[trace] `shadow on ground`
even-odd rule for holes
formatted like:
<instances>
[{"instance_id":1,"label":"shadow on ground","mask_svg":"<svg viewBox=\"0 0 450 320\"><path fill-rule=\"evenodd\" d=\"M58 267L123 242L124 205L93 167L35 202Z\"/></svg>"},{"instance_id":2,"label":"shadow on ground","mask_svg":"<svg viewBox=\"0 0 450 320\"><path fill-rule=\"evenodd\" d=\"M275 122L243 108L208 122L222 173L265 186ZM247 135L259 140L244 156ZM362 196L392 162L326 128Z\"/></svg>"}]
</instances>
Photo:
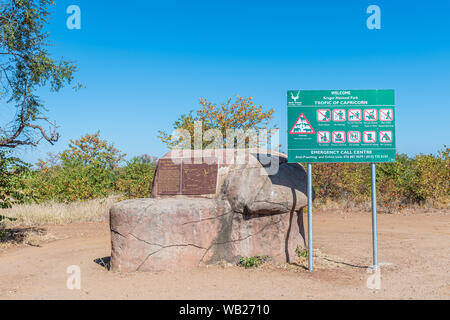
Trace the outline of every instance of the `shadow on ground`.
<instances>
[{"instance_id":1,"label":"shadow on ground","mask_svg":"<svg viewBox=\"0 0 450 320\"><path fill-rule=\"evenodd\" d=\"M316 261L316 257L315 260L314 265L320 269L330 269L325 266L324 268L324 262L336 266L344 266L352 268L361 269L366 269L370 268L370 266L362 265L358 265L341 261L337 261L336 259L332 259L324 257L320 257L320 260L323 260L321 261ZM291 265L301 268L305 270L309 270L307 262L303 263L296 262L292 262Z\"/></svg>"},{"instance_id":2,"label":"shadow on ground","mask_svg":"<svg viewBox=\"0 0 450 320\"><path fill-rule=\"evenodd\" d=\"M47 230L43 228L31 227L25 228L16 228L6 229L0 230L0 244L8 244L6 243L15 244L23 244L25 243L31 246L41 247L40 245L31 243L29 240L31 236L43 236L47 234Z\"/></svg>"}]
</instances>

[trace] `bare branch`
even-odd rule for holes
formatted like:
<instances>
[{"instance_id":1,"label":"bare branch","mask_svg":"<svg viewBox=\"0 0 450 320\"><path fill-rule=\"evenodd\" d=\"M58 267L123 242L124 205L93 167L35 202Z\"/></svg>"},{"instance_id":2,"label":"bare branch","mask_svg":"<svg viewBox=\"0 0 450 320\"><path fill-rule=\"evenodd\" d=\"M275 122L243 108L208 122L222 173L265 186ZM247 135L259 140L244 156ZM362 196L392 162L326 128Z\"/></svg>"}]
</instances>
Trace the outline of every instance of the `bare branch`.
<instances>
[{"instance_id":1,"label":"bare branch","mask_svg":"<svg viewBox=\"0 0 450 320\"><path fill-rule=\"evenodd\" d=\"M0 128L0 147L13 148L23 145L35 146L44 140L52 144L59 140L58 125L42 115L46 110L37 93L39 88L49 84L51 90L57 91L73 80L73 75L76 71L76 66L70 61L65 60L55 61L49 54L47 49L49 45L47 41L49 34L44 30L50 15L49 6L54 5L52 0L36 0L6 1L0 0L0 90L1 94L0 98L8 104L14 105L16 111L11 122Z\"/></svg>"}]
</instances>

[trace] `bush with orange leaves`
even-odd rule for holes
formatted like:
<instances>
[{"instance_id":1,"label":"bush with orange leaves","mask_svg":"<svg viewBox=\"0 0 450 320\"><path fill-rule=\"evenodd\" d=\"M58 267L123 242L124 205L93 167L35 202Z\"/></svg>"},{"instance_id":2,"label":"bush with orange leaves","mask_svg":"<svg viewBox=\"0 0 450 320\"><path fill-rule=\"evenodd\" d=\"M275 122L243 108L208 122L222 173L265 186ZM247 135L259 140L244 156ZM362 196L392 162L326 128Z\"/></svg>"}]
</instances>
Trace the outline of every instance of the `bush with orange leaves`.
<instances>
[{"instance_id":1,"label":"bush with orange leaves","mask_svg":"<svg viewBox=\"0 0 450 320\"><path fill-rule=\"evenodd\" d=\"M48 201L67 202L99 198L106 197L115 192L115 183L117 179L119 166L124 159L125 155L115 148L113 144L109 144L106 140L101 140L99 132L92 134L87 134L77 140L70 140L69 148L57 156L57 160L49 161L44 161L40 160L37 165L39 169L29 172L24 178L26 187L24 191L28 198L38 202Z\"/></svg>"},{"instance_id":2,"label":"bush with orange leaves","mask_svg":"<svg viewBox=\"0 0 450 320\"><path fill-rule=\"evenodd\" d=\"M244 98L237 95L233 98L229 98L225 103L218 105L205 99L200 99L199 102L201 108L195 112L191 111L187 114L181 115L173 124L173 130L184 130L190 134L191 141L183 141L184 137L179 137L159 130L159 137L163 143L167 145L169 149L172 149L182 144L184 149L205 148L214 140L215 147L220 148L227 146L227 130L241 130L245 133L251 130L258 132L263 129L269 130L277 128L275 126L269 127L273 119L274 109L264 111L263 106L254 104L252 97ZM210 140L206 139L202 139L202 146L194 146L195 126L195 122L201 122L201 133L204 133L211 129L217 130L222 136L218 139L216 135ZM247 136L245 143L246 147L250 144ZM266 137L270 139L270 131ZM233 146L235 145L233 140Z\"/></svg>"}]
</instances>

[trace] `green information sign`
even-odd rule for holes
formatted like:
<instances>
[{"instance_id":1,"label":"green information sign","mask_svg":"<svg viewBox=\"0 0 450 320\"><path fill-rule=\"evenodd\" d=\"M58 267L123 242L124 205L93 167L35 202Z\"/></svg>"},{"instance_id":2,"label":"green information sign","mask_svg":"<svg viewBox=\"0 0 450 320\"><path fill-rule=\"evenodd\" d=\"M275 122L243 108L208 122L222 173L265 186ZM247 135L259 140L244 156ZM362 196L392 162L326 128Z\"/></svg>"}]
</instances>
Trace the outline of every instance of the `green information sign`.
<instances>
[{"instance_id":1,"label":"green information sign","mask_svg":"<svg viewBox=\"0 0 450 320\"><path fill-rule=\"evenodd\" d=\"M329 90L295 91L288 91L288 152L289 162L305 162L309 163L328 162L396 162L395 115L395 103L394 90Z\"/></svg>"}]
</instances>

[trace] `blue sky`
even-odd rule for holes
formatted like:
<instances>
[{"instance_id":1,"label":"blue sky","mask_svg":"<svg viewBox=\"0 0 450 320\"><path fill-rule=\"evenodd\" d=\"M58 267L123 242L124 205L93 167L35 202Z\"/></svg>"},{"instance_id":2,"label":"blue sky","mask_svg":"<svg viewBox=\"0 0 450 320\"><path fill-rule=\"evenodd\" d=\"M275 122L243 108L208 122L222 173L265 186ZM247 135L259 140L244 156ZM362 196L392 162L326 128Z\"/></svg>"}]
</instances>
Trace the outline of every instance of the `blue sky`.
<instances>
[{"instance_id":1,"label":"blue sky","mask_svg":"<svg viewBox=\"0 0 450 320\"><path fill-rule=\"evenodd\" d=\"M419 153L434 153L450 142L449 124L450 112L450 3L446 1L350 1L261 1L133 1L57 1L49 30L54 46L51 50L55 57L63 56L76 62L80 70L76 78L87 87L77 92L67 89L56 94L43 91L50 117L57 120L62 137L54 147L43 143L36 149L22 148L18 152L26 161L34 162L48 152L60 152L66 148L69 140L99 130L102 136L131 157L145 153L161 157L167 150L157 137L157 130L171 130L171 125L178 116L198 107L198 99L202 97L218 103L235 94L254 97L255 102L276 110L275 121L281 130L281 143L286 147L286 90L294 89L395 89L397 108L397 137L398 151L412 155ZM71 3L81 7L82 30L69 30L66 26L66 9ZM373 3L381 7L382 30L370 30L366 27L367 7Z\"/></svg>"}]
</instances>

